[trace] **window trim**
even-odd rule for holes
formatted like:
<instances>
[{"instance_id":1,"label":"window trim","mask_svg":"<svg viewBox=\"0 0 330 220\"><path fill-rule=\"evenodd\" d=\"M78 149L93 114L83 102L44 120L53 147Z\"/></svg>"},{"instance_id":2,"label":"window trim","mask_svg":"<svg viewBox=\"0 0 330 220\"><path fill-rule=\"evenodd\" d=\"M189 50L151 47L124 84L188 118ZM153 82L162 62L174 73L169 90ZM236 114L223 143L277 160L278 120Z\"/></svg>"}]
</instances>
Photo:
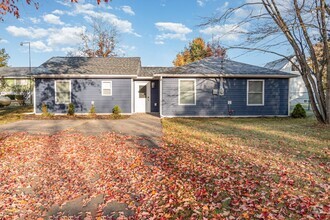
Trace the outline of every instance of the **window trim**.
<instances>
[{"instance_id":1,"label":"window trim","mask_svg":"<svg viewBox=\"0 0 330 220\"><path fill-rule=\"evenodd\" d=\"M249 80L247 80L247 93L246 91L247 97L247 106L264 106L265 89L265 80L253 79ZM249 82L262 82L262 103L260 104L249 104Z\"/></svg>"},{"instance_id":2,"label":"window trim","mask_svg":"<svg viewBox=\"0 0 330 220\"><path fill-rule=\"evenodd\" d=\"M113 90L112 81L102 81L101 84L101 92L102 96L112 96L113 92ZM104 88L103 87L103 83L110 83L110 87L111 93L109 94L104 94L103 92Z\"/></svg>"},{"instance_id":3,"label":"window trim","mask_svg":"<svg viewBox=\"0 0 330 220\"><path fill-rule=\"evenodd\" d=\"M54 82L55 88L55 104L70 104L72 99L72 91L71 80L55 80L55 84ZM63 103L57 102L57 94L56 96L57 92L57 88L56 90L57 86L57 82L69 82L70 99L71 100L67 103Z\"/></svg>"},{"instance_id":4,"label":"window trim","mask_svg":"<svg viewBox=\"0 0 330 220\"><path fill-rule=\"evenodd\" d=\"M28 79L22 78L16 78L14 84L16 86L27 86L28 84ZM23 85L22 83L23 79L25 83Z\"/></svg>"},{"instance_id":5,"label":"window trim","mask_svg":"<svg viewBox=\"0 0 330 220\"><path fill-rule=\"evenodd\" d=\"M182 105L184 106L186 105L191 106L196 105L196 100L197 102L196 97L197 97L196 86L196 79L178 79L178 105ZM192 104L182 104L180 100L181 100L181 95L180 97L181 92L180 85L181 85L181 81L193 81L194 83L194 103Z\"/></svg>"}]
</instances>

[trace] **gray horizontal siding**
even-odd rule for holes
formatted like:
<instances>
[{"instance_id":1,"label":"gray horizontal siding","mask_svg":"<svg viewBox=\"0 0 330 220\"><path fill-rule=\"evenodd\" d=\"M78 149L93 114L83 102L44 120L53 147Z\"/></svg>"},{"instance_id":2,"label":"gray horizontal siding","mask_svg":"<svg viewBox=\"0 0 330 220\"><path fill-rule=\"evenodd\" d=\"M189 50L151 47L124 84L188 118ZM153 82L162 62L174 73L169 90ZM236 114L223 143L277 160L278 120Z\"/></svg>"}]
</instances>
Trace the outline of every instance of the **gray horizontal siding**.
<instances>
[{"instance_id":1,"label":"gray horizontal siding","mask_svg":"<svg viewBox=\"0 0 330 220\"><path fill-rule=\"evenodd\" d=\"M151 87L151 112L159 112L159 81L151 81L151 83L154 83L154 88Z\"/></svg>"},{"instance_id":2,"label":"gray horizontal siding","mask_svg":"<svg viewBox=\"0 0 330 220\"><path fill-rule=\"evenodd\" d=\"M123 113L131 113L131 79L71 79L71 102L75 105L75 109L76 113L88 113L91 107L91 102L94 101L95 108L97 113L111 113L112 109L115 105L119 105ZM67 113L67 105L61 104L55 104L55 79L36 79L35 86L36 84L36 112L41 114L41 107L43 102L48 105L49 112L56 113ZM101 81L112 81L112 96L102 96L101 89Z\"/></svg>"},{"instance_id":3,"label":"gray horizontal siding","mask_svg":"<svg viewBox=\"0 0 330 220\"><path fill-rule=\"evenodd\" d=\"M247 106L247 79L242 78L238 79L232 78L224 78L224 87L225 91L224 96L214 95L212 93L213 89L219 89L219 79L211 78L196 78L196 89L197 93L196 98L196 105L178 105L178 78L163 78L162 83L162 116L224 116L228 115L228 107L234 111L233 116L249 116L288 115L288 79L265 79L265 93L264 106ZM228 106L228 100L232 101L232 105Z\"/></svg>"}]
</instances>

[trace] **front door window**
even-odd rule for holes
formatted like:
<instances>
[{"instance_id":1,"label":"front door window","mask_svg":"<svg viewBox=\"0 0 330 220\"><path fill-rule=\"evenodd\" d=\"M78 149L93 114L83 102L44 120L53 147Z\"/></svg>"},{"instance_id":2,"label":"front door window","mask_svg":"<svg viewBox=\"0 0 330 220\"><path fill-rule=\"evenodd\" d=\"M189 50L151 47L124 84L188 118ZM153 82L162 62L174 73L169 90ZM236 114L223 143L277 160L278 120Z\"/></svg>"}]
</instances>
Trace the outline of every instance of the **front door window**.
<instances>
[{"instance_id":1,"label":"front door window","mask_svg":"<svg viewBox=\"0 0 330 220\"><path fill-rule=\"evenodd\" d=\"M146 98L147 88L146 87L148 86L144 85L139 85L139 98Z\"/></svg>"}]
</instances>

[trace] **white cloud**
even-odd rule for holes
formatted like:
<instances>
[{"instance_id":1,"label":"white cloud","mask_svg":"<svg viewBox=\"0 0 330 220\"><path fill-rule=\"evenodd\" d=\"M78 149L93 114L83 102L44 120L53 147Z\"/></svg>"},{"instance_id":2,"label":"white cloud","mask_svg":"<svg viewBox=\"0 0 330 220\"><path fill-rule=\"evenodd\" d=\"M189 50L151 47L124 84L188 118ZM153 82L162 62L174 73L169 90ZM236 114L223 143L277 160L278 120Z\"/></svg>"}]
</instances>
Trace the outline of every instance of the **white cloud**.
<instances>
[{"instance_id":1,"label":"white cloud","mask_svg":"<svg viewBox=\"0 0 330 220\"><path fill-rule=\"evenodd\" d=\"M75 13L77 14L84 13L86 14L94 12L95 6L89 3L87 4L76 4L75 7Z\"/></svg>"},{"instance_id":2,"label":"white cloud","mask_svg":"<svg viewBox=\"0 0 330 220\"><path fill-rule=\"evenodd\" d=\"M171 39L175 39L183 41L187 40L186 35L192 32L192 30L184 25L180 23L166 22L159 22L155 23L155 25L158 30L162 32L162 33L156 36L156 40L155 43L158 44L164 44L164 40Z\"/></svg>"},{"instance_id":3,"label":"white cloud","mask_svg":"<svg viewBox=\"0 0 330 220\"><path fill-rule=\"evenodd\" d=\"M200 30L200 34L201 33L212 36L216 39L222 40L225 41L235 41L239 40L241 35L245 30L243 27L238 27L237 25L231 24L226 24L224 25L217 25L208 27L204 29Z\"/></svg>"},{"instance_id":4,"label":"white cloud","mask_svg":"<svg viewBox=\"0 0 330 220\"><path fill-rule=\"evenodd\" d=\"M37 24L41 22L41 20L39 18L31 17L29 19L33 24Z\"/></svg>"},{"instance_id":5,"label":"white cloud","mask_svg":"<svg viewBox=\"0 0 330 220\"><path fill-rule=\"evenodd\" d=\"M57 10L57 9L53 11L52 14L62 15L66 13L65 12L61 10Z\"/></svg>"},{"instance_id":6,"label":"white cloud","mask_svg":"<svg viewBox=\"0 0 330 220\"><path fill-rule=\"evenodd\" d=\"M71 7L72 5L73 4L69 1L58 0L57 2L56 0L57 3L63 5L64 6Z\"/></svg>"},{"instance_id":7,"label":"white cloud","mask_svg":"<svg viewBox=\"0 0 330 220\"><path fill-rule=\"evenodd\" d=\"M25 37L34 39L39 38L45 37L48 35L48 31L47 29L39 28L33 28L31 27L27 28L12 26L8 26L6 29L8 33L15 37Z\"/></svg>"},{"instance_id":8,"label":"white cloud","mask_svg":"<svg viewBox=\"0 0 330 220\"><path fill-rule=\"evenodd\" d=\"M203 7L208 0L197 0L197 4L201 7Z\"/></svg>"},{"instance_id":9,"label":"white cloud","mask_svg":"<svg viewBox=\"0 0 330 220\"><path fill-rule=\"evenodd\" d=\"M54 47L54 46L67 45L75 45L81 43L81 34L85 32L86 31L86 27L84 26L80 27L76 26L74 27L65 27L58 29L50 29L51 34L49 36L47 40L48 45Z\"/></svg>"},{"instance_id":10,"label":"white cloud","mask_svg":"<svg viewBox=\"0 0 330 220\"><path fill-rule=\"evenodd\" d=\"M81 43L81 34L86 31L86 27L84 26L63 27L61 28L36 29L29 27L30 28L25 28L13 26L10 26L5 29L11 34L16 37L26 37L32 39L38 39L37 41L31 42L31 46L37 51L50 52L50 51L59 50L63 46L75 46Z\"/></svg>"},{"instance_id":11,"label":"white cloud","mask_svg":"<svg viewBox=\"0 0 330 220\"><path fill-rule=\"evenodd\" d=\"M132 23L127 20L123 20L119 18L115 15L111 13L105 12L99 12L94 10L95 6L91 4L75 4L75 9L70 15L86 15L92 18L99 19L112 25L116 27L120 32L125 33L129 33L134 35L138 37L142 36L136 33L135 34L133 27L132 28Z\"/></svg>"},{"instance_id":12,"label":"white cloud","mask_svg":"<svg viewBox=\"0 0 330 220\"><path fill-rule=\"evenodd\" d=\"M133 51L137 48L135 46L124 45L120 46L120 47L127 51Z\"/></svg>"},{"instance_id":13,"label":"white cloud","mask_svg":"<svg viewBox=\"0 0 330 220\"><path fill-rule=\"evenodd\" d=\"M0 43L3 44L9 43L9 41L4 39L0 39Z\"/></svg>"},{"instance_id":14,"label":"white cloud","mask_svg":"<svg viewBox=\"0 0 330 220\"><path fill-rule=\"evenodd\" d=\"M134 16L135 14L135 13L130 6L122 6L121 8L123 12L125 12L127 14Z\"/></svg>"},{"instance_id":15,"label":"white cloud","mask_svg":"<svg viewBox=\"0 0 330 220\"><path fill-rule=\"evenodd\" d=\"M85 21L92 24L93 23L93 19L89 16L85 15L83 18L85 19Z\"/></svg>"},{"instance_id":16,"label":"white cloud","mask_svg":"<svg viewBox=\"0 0 330 220\"><path fill-rule=\"evenodd\" d=\"M85 54L81 51L76 48L70 47L63 47L65 48L61 48L60 51L63 52L68 55L73 56L86 56L86 54Z\"/></svg>"},{"instance_id":17,"label":"white cloud","mask_svg":"<svg viewBox=\"0 0 330 220\"><path fill-rule=\"evenodd\" d=\"M184 25L180 23L166 22L157 22L155 24L158 30L163 31L169 31L177 33L186 34L190 33L193 31Z\"/></svg>"},{"instance_id":18,"label":"white cloud","mask_svg":"<svg viewBox=\"0 0 330 220\"><path fill-rule=\"evenodd\" d=\"M44 43L41 41L34 41L36 42L31 42L31 45L30 43L32 50L33 50L37 52L52 52L53 50L52 48L48 46Z\"/></svg>"},{"instance_id":19,"label":"white cloud","mask_svg":"<svg viewBox=\"0 0 330 220\"><path fill-rule=\"evenodd\" d=\"M157 41L156 39L155 44L161 45L165 44L164 41L158 40Z\"/></svg>"},{"instance_id":20,"label":"white cloud","mask_svg":"<svg viewBox=\"0 0 330 220\"><path fill-rule=\"evenodd\" d=\"M227 10L229 5L229 3L227 0L221 7L217 8L217 11L223 12Z\"/></svg>"},{"instance_id":21,"label":"white cloud","mask_svg":"<svg viewBox=\"0 0 330 220\"><path fill-rule=\"evenodd\" d=\"M43 17L44 21L51 24L61 25L65 24L60 20L60 17L52 14L48 14L44 16Z\"/></svg>"}]
</instances>

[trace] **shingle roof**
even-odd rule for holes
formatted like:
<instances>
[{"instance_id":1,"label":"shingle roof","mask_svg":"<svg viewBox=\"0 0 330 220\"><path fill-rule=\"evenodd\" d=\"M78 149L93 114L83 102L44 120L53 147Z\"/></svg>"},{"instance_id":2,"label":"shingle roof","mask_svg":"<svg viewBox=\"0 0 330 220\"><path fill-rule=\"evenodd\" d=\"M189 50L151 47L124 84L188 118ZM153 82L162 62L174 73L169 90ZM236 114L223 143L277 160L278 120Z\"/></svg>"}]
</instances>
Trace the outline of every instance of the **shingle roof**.
<instances>
[{"instance_id":1,"label":"shingle roof","mask_svg":"<svg viewBox=\"0 0 330 220\"><path fill-rule=\"evenodd\" d=\"M283 58L267 63L264 67L269 69L276 70L282 70L289 61L285 58ZM295 56L290 56L289 59L291 59Z\"/></svg>"},{"instance_id":2,"label":"shingle roof","mask_svg":"<svg viewBox=\"0 0 330 220\"><path fill-rule=\"evenodd\" d=\"M34 70L33 75L51 75L55 74L74 75L137 75L140 69L141 63L140 58L136 57L115 57L107 58L75 57L53 57Z\"/></svg>"},{"instance_id":3,"label":"shingle roof","mask_svg":"<svg viewBox=\"0 0 330 220\"><path fill-rule=\"evenodd\" d=\"M218 57L210 57L184 66L173 68L162 74L179 75L212 75L235 76L247 76L251 75L274 76L293 77L296 75L276 70L273 70L262 67L252 65L238 62L230 60L223 60Z\"/></svg>"},{"instance_id":4,"label":"shingle roof","mask_svg":"<svg viewBox=\"0 0 330 220\"><path fill-rule=\"evenodd\" d=\"M1 67L0 70L0 77L28 77L29 73L30 72L29 67ZM31 70L32 71L36 68L34 67L32 67Z\"/></svg>"},{"instance_id":5,"label":"shingle roof","mask_svg":"<svg viewBox=\"0 0 330 220\"><path fill-rule=\"evenodd\" d=\"M159 74L170 70L175 67L141 67L141 71L139 72L139 76L146 77L151 77L155 75L153 74Z\"/></svg>"}]
</instances>

